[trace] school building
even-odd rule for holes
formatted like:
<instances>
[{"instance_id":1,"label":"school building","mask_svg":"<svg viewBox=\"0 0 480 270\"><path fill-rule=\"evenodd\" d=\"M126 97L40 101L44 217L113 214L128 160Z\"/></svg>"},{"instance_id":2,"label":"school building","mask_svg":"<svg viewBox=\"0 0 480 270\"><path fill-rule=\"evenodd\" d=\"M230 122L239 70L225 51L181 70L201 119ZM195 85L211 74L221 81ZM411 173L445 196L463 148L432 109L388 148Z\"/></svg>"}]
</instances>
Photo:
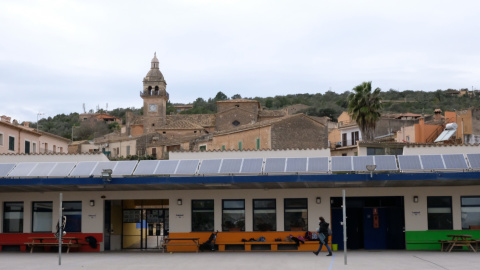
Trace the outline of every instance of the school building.
<instances>
[{"instance_id":1,"label":"school building","mask_svg":"<svg viewBox=\"0 0 480 270\"><path fill-rule=\"evenodd\" d=\"M331 224L332 232L331 242L343 250L342 191L346 191L347 234L349 249L405 249L409 250L440 249L438 241L453 233L463 232L480 239L480 153L458 153L453 146L444 154L428 154L420 149L421 154L388 155L370 156L329 156L328 150L231 151L185 153L170 153L170 160L117 161L93 160L48 160L44 159L10 162L0 159L0 245L3 250L25 250L25 244L31 237L49 235L55 232L59 214L59 193L63 195L63 213L67 218L67 235L83 238L93 236L98 242L97 248L82 246L79 251L93 251L139 249L161 249L163 237L199 237L201 242L206 241L212 232L219 231L217 241L223 243L221 250L243 250L240 240L265 236L269 241L291 235L296 237L317 229L319 216L323 216ZM316 250L318 244L302 244L284 249L301 251ZM168 250L181 251L192 250L190 246L178 246ZM283 249L280 245L271 250Z\"/></svg>"}]
</instances>

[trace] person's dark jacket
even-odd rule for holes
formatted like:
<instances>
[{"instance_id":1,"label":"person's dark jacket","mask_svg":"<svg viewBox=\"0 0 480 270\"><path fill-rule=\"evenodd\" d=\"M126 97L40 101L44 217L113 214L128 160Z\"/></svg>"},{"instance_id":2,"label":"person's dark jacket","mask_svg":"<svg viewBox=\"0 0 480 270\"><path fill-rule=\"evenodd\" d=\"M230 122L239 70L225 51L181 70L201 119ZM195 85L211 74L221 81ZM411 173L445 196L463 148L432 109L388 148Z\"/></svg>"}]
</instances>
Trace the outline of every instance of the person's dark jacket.
<instances>
[{"instance_id":1,"label":"person's dark jacket","mask_svg":"<svg viewBox=\"0 0 480 270\"><path fill-rule=\"evenodd\" d=\"M328 231L329 223L325 222L320 222L319 225L319 232L325 235L325 237L328 237L329 235Z\"/></svg>"}]
</instances>

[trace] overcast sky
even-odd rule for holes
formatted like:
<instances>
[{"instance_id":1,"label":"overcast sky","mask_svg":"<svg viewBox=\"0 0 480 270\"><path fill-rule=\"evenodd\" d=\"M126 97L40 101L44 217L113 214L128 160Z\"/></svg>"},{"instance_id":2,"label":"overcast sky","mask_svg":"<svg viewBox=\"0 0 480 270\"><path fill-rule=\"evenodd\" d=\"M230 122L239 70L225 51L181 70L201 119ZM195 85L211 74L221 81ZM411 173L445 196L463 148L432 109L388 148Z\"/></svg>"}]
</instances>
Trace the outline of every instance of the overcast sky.
<instances>
[{"instance_id":1,"label":"overcast sky","mask_svg":"<svg viewBox=\"0 0 480 270\"><path fill-rule=\"evenodd\" d=\"M141 107L142 80L150 68L150 61L156 51L172 103L189 103L200 97L207 99L221 91L230 97L237 93L245 97L262 97L300 93L323 93L329 90L341 93L365 81L373 81L373 86L383 89L434 91L438 89L480 88L480 1L433 1L421 0L341 1L337 0L293 1L229 0L115 1L42 1L0 0L0 115L7 115L19 121L37 121L37 114L41 112L47 117L63 113L82 112L84 102L87 109L108 108Z\"/></svg>"}]
</instances>

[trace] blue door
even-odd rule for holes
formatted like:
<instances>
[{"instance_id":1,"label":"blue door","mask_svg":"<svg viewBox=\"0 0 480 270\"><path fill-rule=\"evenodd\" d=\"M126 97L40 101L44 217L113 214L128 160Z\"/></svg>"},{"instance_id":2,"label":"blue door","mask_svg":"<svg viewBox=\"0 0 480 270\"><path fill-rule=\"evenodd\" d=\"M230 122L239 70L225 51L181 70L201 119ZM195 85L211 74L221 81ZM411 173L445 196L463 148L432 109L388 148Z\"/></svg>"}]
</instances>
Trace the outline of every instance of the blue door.
<instances>
[{"instance_id":1,"label":"blue door","mask_svg":"<svg viewBox=\"0 0 480 270\"><path fill-rule=\"evenodd\" d=\"M383 249L387 249L387 225L386 212L387 212L385 208L369 208L363 208L364 236L364 248L367 250ZM377 209L377 214L374 214L374 209Z\"/></svg>"}]
</instances>

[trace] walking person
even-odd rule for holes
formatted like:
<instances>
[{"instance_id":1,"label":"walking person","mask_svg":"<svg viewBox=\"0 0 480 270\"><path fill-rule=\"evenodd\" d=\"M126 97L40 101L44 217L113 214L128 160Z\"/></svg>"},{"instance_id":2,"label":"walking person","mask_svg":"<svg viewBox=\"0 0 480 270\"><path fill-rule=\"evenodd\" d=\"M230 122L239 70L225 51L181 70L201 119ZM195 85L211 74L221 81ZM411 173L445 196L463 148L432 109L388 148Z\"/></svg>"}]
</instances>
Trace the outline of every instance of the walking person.
<instances>
[{"instance_id":1,"label":"walking person","mask_svg":"<svg viewBox=\"0 0 480 270\"><path fill-rule=\"evenodd\" d=\"M319 223L319 231L318 229L320 244L318 249L316 252L312 252L316 255L318 255L320 252L323 246L324 245L325 245L329 253L325 256L332 256L332 252L328 244L329 230L328 231L329 223L327 223L323 217L319 217L320 222Z\"/></svg>"}]
</instances>

